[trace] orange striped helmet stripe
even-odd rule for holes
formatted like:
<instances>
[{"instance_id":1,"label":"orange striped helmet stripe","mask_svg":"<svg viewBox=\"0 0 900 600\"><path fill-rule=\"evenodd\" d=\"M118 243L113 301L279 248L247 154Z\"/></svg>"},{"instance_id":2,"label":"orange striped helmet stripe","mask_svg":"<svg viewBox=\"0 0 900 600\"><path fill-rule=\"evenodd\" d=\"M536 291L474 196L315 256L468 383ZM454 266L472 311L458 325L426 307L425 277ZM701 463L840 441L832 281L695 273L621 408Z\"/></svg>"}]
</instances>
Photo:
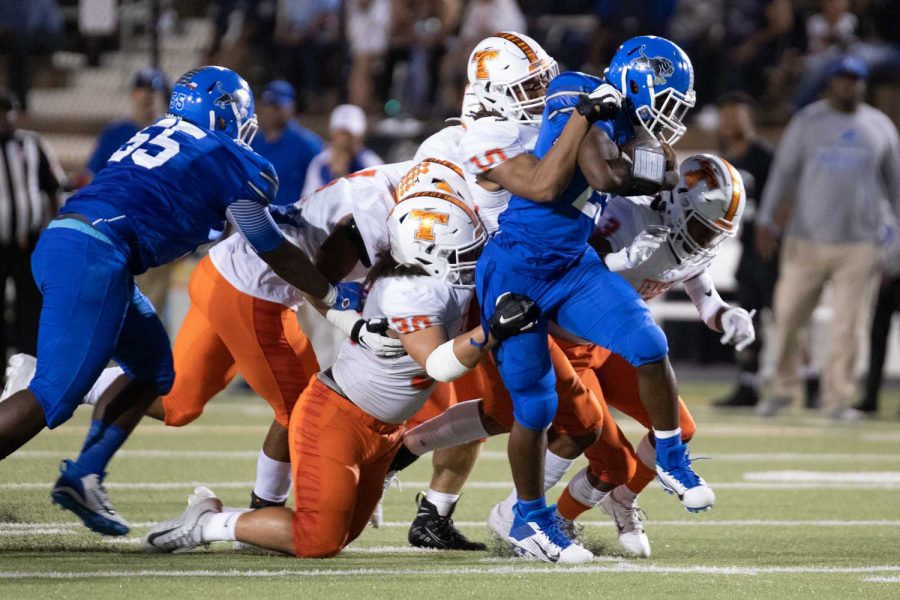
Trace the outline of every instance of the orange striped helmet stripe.
<instances>
[{"instance_id":1,"label":"orange striped helmet stripe","mask_svg":"<svg viewBox=\"0 0 900 600\"><path fill-rule=\"evenodd\" d=\"M464 174L461 168L457 165L451 162L436 158L426 158L419 162L421 163L432 163L439 164L451 169L458 175L463 178L465 178Z\"/></svg>"},{"instance_id":2,"label":"orange striped helmet stripe","mask_svg":"<svg viewBox=\"0 0 900 600\"><path fill-rule=\"evenodd\" d=\"M517 36L506 32L496 33L494 37L498 37L504 39L513 43L523 51L530 63L535 63L539 60L536 54L529 44Z\"/></svg>"},{"instance_id":3,"label":"orange striped helmet stripe","mask_svg":"<svg viewBox=\"0 0 900 600\"><path fill-rule=\"evenodd\" d=\"M455 196L441 192L435 191L420 191L403 197L398 203L411 199L419 197L428 197L441 199L449 202L455 205L464 211L470 218L475 225L479 225L480 221L474 211L466 204Z\"/></svg>"},{"instance_id":4,"label":"orange striped helmet stripe","mask_svg":"<svg viewBox=\"0 0 900 600\"><path fill-rule=\"evenodd\" d=\"M730 174L732 181L732 186L733 190L731 202L724 218L727 222L732 222L735 215L739 207L742 190L741 178L733 166L726 160L722 159Z\"/></svg>"}]
</instances>

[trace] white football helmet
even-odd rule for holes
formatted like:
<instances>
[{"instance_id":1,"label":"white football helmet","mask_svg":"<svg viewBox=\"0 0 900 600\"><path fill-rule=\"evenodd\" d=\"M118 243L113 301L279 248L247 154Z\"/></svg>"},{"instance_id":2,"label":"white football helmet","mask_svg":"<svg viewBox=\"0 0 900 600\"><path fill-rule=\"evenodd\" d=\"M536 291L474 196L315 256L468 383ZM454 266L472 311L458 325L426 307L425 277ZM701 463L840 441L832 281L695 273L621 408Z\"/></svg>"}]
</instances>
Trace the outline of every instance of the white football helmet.
<instances>
[{"instance_id":1,"label":"white football helmet","mask_svg":"<svg viewBox=\"0 0 900 600\"><path fill-rule=\"evenodd\" d=\"M671 232L669 236L671 247L681 261L696 258L703 258L715 255L718 245L727 237L733 237L737 234L740 220L746 206L746 196L742 179L737 169L720 157L708 154L698 154L688 158L680 164L678 186L668 194L665 209L665 221Z\"/></svg>"},{"instance_id":2,"label":"white football helmet","mask_svg":"<svg viewBox=\"0 0 900 600\"><path fill-rule=\"evenodd\" d=\"M474 207L471 194L467 185L462 168L453 162L437 158L430 157L422 160L402 176L395 189L395 198L399 200L413 193L425 191L439 191L458 196L470 207Z\"/></svg>"},{"instance_id":3,"label":"white football helmet","mask_svg":"<svg viewBox=\"0 0 900 600\"><path fill-rule=\"evenodd\" d=\"M431 276L455 286L470 288L474 286L476 263L487 238L485 229L475 212L463 201L454 195L438 191L421 191L407 195L392 210L388 217L388 233L391 255L398 263L422 266Z\"/></svg>"},{"instance_id":4,"label":"white football helmet","mask_svg":"<svg viewBox=\"0 0 900 600\"><path fill-rule=\"evenodd\" d=\"M486 110L495 112L508 120L529 123L541 123L547 85L559 72L557 63L540 45L528 36L514 32L500 32L481 41L471 53L468 66L468 80L470 87Z\"/></svg>"}]
</instances>

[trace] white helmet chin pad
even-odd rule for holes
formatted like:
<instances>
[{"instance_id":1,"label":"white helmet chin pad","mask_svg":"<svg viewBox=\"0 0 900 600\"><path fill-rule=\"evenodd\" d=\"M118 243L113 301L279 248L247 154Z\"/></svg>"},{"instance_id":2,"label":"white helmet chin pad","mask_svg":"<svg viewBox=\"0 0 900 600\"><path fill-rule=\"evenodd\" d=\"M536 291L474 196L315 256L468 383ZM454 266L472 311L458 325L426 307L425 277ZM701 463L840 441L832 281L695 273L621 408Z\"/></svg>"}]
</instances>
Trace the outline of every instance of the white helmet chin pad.
<instances>
[{"instance_id":1,"label":"white helmet chin pad","mask_svg":"<svg viewBox=\"0 0 900 600\"><path fill-rule=\"evenodd\" d=\"M741 175L731 164L719 157L708 154L700 154L689 157L680 165L678 186L668 195L665 210L665 221L670 230L670 244L681 261L716 254L718 245L727 237L735 237L746 203L746 196Z\"/></svg>"},{"instance_id":2,"label":"white helmet chin pad","mask_svg":"<svg viewBox=\"0 0 900 600\"><path fill-rule=\"evenodd\" d=\"M557 63L539 44L529 37L515 32L500 32L481 41L475 48L470 56L468 67L469 88L476 96L485 110L497 113L508 120L529 123L541 123L547 85L559 72Z\"/></svg>"}]
</instances>

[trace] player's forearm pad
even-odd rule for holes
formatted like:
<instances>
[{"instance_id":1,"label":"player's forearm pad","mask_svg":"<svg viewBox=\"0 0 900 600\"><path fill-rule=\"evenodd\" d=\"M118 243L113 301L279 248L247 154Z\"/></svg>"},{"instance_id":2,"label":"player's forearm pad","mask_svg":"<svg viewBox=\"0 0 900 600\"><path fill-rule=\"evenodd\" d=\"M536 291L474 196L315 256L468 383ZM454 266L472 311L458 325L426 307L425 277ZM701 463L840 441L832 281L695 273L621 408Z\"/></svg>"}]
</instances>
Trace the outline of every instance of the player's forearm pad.
<instances>
[{"instance_id":1,"label":"player's forearm pad","mask_svg":"<svg viewBox=\"0 0 900 600\"><path fill-rule=\"evenodd\" d=\"M355 311L342 311L333 309L329 309L326 313L326 319L342 332L350 338L354 327L361 318L359 314Z\"/></svg>"},{"instance_id":2,"label":"player's forearm pad","mask_svg":"<svg viewBox=\"0 0 900 600\"><path fill-rule=\"evenodd\" d=\"M457 357L454 350L454 340L449 340L436 348L428 357L426 361L426 372L432 379L442 382L450 382L460 377L469 371L470 368L461 363Z\"/></svg>"}]
</instances>

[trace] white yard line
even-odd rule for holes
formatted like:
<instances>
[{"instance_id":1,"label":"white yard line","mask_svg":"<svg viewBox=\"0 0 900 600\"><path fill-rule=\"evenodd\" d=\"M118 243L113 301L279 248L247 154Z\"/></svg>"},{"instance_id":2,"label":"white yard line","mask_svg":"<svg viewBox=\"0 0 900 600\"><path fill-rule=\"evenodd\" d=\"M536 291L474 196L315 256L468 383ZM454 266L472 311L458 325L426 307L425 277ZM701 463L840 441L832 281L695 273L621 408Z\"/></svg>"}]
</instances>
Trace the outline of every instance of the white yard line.
<instances>
[{"instance_id":1,"label":"white yard line","mask_svg":"<svg viewBox=\"0 0 900 600\"><path fill-rule=\"evenodd\" d=\"M875 478L858 481L830 481L825 477L819 481L793 481L789 480L761 481L709 482L715 490L845 490L900 490L900 480L891 480L885 481ZM226 489L250 489L255 483L251 481L239 481L217 482L187 481L189 482L105 482L105 488L113 490L182 490L187 494L196 486L203 485L213 490ZM50 490L53 482L14 482L0 484L0 490ZM512 481L499 481L487 482L471 481L466 483L466 488L484 490L512 490ZM404 487L427 489L430 483L425 481L401 481ZM562 488L565 483L559 483L555 488Z\"/></svg>"},{"instance_id":2,"label":"white yard line","mask_svg":"<svg viewBox=\"0 0 900 600\"><path fill-rule=\"evenodd\" d=\"M895 576L891 577L879 576L874 577L869 577L864 579L864 581L872 583L900 583L900 577Z\"/></svg>"},{"instance_id":3,"label":"white yard line","mask_svg":"<svg viewBox=\"0 0 900 600\"><path fill-rule=\"evenodd\" d=\"M882 527L896 528L900 526L900 520L779 520L757 519L735 520L715 520L698 517L694 519L662 520L647 520L648 527L805 527L837 528ZM86 529L78 522L17 523L0 522L0 537L21 537L55 535L70 535L84 533ZM610 521L579 521L583 526L594 527L611 528L614 524ZM409 521L388 521L382 525L386 528L409 528ZM455 521L456 525L464 527L485 527L485 521L475 521ZM156 523L150 522L131 523L133 528L146 528ZM104 541L129 540L133 538L103 538ZM369 548L362 547L353 549L362 552L375 552ZM416 549L409 547L399 547L406 551L415 551Z\"/></svg>"},{"instance_id":4,"label":"white yard line","mask_svg":"<svg viewBox=\"0 0 900 600\"><path fill-rule=\"evenodd\" d=\"M769 483L774 482L809 483L873 484L900 485L900 472L845 472L823 471L789 470L780 470L778 471L748 472L743 473L743 480Z\"/></svg>"},{"instance_id":5,"label":"white yard line","mask_svg":"<svg viewBox=\"0 0 900 600\"><path fill-rule=\"evenodd\" d=\"M752 576L766 574L859 574L900 572L900 565L852 567L806 566L781 567L777 566L661 566L645 563L622 561L611 565L551 566L528 566L524 561L509 559L512 564L500 566L414 569L384 569L378 568L332 569L234 570L122 570L69 572L57 571L0 571L0 579L67 579L100 578L167 577L232 577L236 578L283 577L403 576L494 575L561 574L572 573L625 573L688 574L734 576Z\"/></svg>"}]
</instances>

